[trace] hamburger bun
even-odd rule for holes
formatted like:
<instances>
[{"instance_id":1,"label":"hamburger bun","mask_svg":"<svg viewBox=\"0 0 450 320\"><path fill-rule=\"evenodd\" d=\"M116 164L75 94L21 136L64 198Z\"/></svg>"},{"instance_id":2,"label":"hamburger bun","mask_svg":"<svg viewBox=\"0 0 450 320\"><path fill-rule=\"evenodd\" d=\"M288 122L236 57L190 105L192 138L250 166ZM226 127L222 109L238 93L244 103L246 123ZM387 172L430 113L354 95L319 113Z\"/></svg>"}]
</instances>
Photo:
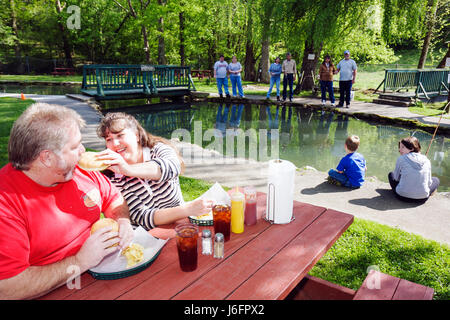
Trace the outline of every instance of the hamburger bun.
<instances>
[{"instance_id":1,"label":"hamburger bun","mask_svg":"<svg viewBox=\"0 0 450 320\"><path fill-rule=\"evenodd\" d=\"M119 231L119 227L118 223L114 220L110 218L102 218L93 224L90 231L91 235L97 231L98 230L108 226L111 226L113 232L117 232ZM119 244L117 243L113 245L110 247L116 246Z\"/></svg>"},{"instance_id":2,"label":"hamburger bun","mask_svg":"<svg viewBox=\"0 0 450 320\"><path fill-rule=\"evenodd\" d=\"M87 171L100 171L104 170L108 167L102 160L98 160L96 157L97 152L91 152L87 151L89 152L84 152L80 157L79 161L78 162L79 167Z\"/></svg>"}]
</instances>

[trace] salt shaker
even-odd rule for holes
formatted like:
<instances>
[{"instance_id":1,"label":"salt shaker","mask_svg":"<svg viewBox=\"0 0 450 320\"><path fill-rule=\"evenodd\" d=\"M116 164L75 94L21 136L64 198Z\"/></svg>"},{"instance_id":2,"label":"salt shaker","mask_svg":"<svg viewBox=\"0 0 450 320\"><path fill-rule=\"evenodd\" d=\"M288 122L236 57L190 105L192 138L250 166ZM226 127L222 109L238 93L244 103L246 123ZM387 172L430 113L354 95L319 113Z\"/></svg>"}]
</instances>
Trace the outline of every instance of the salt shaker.
<instances>
[{"instance_id":1,"label":"salt shaker","mask_svg":"<svg viewBox=\"0 0 450 320\"><path fill-rule=\"evenodd\" d=\"M219 259L224 257L224 237L222 233L217 233L215 234L214 249L214 258L219 258Z\"/></svg>"},{"instance_id":2,"label":"salt shaker","mask_svg":"<svg viewBox=\"0 0 450 320\"><path fill-rule=\"evenodd\" d=\"M211 255L212 253L212 246L211 231L208 229L204 229L202 232L202 254L205 255Z\"/></svg>"}]
</instances>

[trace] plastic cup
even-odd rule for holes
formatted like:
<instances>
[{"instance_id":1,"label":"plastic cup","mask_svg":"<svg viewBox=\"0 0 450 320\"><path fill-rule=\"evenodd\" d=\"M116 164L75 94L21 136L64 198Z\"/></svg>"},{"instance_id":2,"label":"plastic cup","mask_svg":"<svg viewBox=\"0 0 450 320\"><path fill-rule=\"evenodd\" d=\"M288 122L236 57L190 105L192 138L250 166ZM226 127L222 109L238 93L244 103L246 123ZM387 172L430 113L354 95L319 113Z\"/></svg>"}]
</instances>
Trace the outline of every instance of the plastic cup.
<instances>
[{"instance_id":1,"label":"plastic cup","mask_svg":"<svg viewBox=\"0 0 450 320\"><path fill-rule=\"evenodd\" d=\"M219 233L223 233L225 242L229 240L230 238L231 216L231 207L228 205L216 205L212 207L213 216L214 230L215 234Z\"/></svg>"},{"instance_id":2,"label":"plastic cup","mask_svg":"<svg viewBox=\"0 0 450 320\"><path fill-rule=\"evenodd\" d=\"M189 223L186 223L175 226L176 240L178 252L180 267L182 271L187 272L196 270L197 266L197 259L198 255L197 250L198 234L199 230L197 226Z\"/></svg>"}]
</instances>

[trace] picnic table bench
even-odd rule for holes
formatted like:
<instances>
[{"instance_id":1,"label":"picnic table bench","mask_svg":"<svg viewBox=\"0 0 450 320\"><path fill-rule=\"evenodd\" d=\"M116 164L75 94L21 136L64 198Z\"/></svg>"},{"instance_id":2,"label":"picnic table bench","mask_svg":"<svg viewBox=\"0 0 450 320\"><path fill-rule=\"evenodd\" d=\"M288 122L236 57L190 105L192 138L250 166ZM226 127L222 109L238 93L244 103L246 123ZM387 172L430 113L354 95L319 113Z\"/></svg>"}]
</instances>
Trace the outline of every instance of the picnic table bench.
<instances>
[{"instance_id":1,"label":"picnic table bench","mask_svg":"<svg viewBox=\"0 0 450 320\"><path fill-rule=\"evenodd\" d=\"M73 75L75 74L75 70L73 68L61 67L57 67L59 68L54 68L54 71L50 73L55 76L58 75Z\"/></svg>"}]
</instances>

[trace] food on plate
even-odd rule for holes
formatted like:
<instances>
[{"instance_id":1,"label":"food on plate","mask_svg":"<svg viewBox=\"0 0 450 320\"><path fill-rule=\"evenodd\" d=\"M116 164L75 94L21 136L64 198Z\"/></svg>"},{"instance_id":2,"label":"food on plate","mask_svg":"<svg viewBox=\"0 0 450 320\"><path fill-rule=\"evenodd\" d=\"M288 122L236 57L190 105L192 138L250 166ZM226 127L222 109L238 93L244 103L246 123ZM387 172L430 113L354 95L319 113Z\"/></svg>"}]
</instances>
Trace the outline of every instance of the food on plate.
<instances>
[{"instance_id":1,"label":"food on plate","mask_svg":"<svg viewBox=\"0 0 450 320\"><path fill-rule=\"evenodd\" d=\"M194 219L199 220L213 220L213 218L212 211L211 211L207 213L202 215L196 216L192 216Z\"/></svg>"},{"instance_id":2,"label":"food on plate","mask_svg":"<svg viewBox=\"0 0 450 320\"><path fill-rule=\"evenodd\" d=\"M91 234L95 233L96 231L105 227L110 226L112 227L112 231L117 232L119 231L119 226L117 222L113 219L109 218L102 218L93 224L91 228ZM116 246L119 244L117 243L110 247Z\"/></svg>"},{"instance_id":3,"label":"food on plate","mask_svg":"<svg viewBox=\"0 0 450 320\"><path fill-rule=\"evenodd\" d=\"M79 167L87 171L100 171L104 170L109 166L105 164L104 164L103 160L98 160L96 156L97 152L91 152L87 151L89 152L85 152L81 155L78 163Z\"/></svg>"},{"instance_id":4,"label":"food on plate","mask_svg":"<svg viewBox=\"0 0 450 320\"><path fill-rule=\"evenodd\" d=\"M143 260L144 256L144 249L141 245L136 243L132 243L132 244L123 250L122 253L127 259L127 268L133 267L135 265Z\"/></svg>"}]
</instances>

